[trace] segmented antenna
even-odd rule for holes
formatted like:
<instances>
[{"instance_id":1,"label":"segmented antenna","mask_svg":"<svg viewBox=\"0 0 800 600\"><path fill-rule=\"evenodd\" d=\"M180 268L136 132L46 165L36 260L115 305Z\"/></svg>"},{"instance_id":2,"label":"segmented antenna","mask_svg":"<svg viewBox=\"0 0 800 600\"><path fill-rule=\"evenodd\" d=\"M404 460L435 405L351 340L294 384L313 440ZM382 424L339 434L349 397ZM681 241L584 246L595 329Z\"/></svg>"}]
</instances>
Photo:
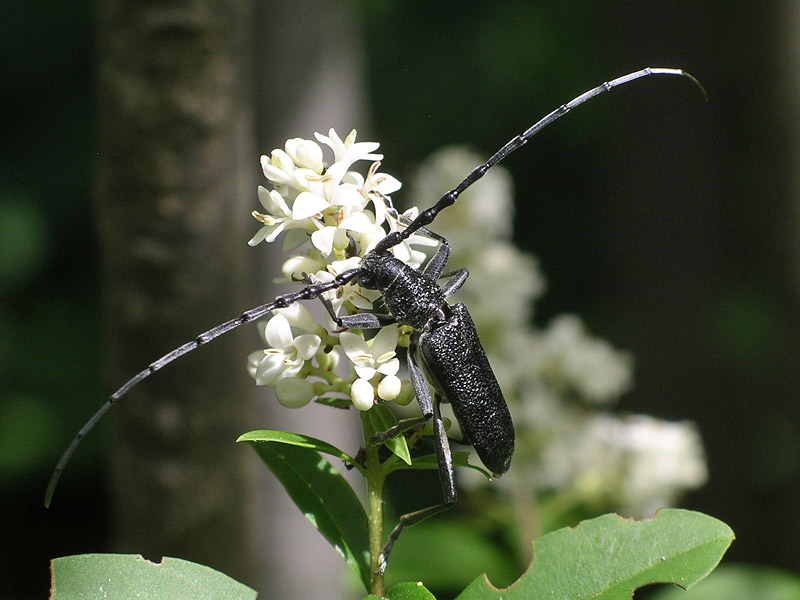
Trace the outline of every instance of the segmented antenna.
<instances>
[{"instance_id":1,"label":"segmented antenna","mask_svg":"<svg viewBox=\"0 0 800 600\"><path fill-rule=\"evenodd\" d=\"M158 359L128 381L112 395L78 432L59 460L50 479L45 496L45 507L49 507L57 484L64 469L79 443L114 404L140 382L168 364L187 353L246 323L258 320L273 310L286 307L298 301L314 299L324 292L344 285L356 277L360 269L355 268L343 272L330 281L310 285L296 292L278 296L274 301L249 310L237 317L212 328Z\"/></svg>"},{"instance_id":2,"label":"segmented antenna","mask_svg":"<svg viewBox=\"0 0 800 600\"><path fill-rule=\"evenodd\" d=\"M326 291L340 287L356 278L361 267L343 272L329 282L312 284L296 292L278 296L274 301L249 310L240 315L205 332L160 358L129 380L112 395L80 430L62 455L50 479L45 496L45 506L49 507L57 484L64 469L79 443L110 408L133 387L156 371L189 352L246 323L257 320L275 309L284 308L296 302L314 299ZM499 150L485 163L472 170L458 186L444 194L436 204L422 212L401 231L392 232L380 241L371 252L375 254L386 252L432 222L443 209L455 203L461 193L484 176L488 170L524 144L542 129L577 106L598 95L631 81L650 75L669 75L686 77L696 85L707 100L707 94L697 79L683 70L667 68L645 68L602 84L584 93L554 110L524 132L514 137Z\"/></svg>"},{"instance_id":3,"label":"segmented antenna","mask_svg":"<svg viewBox=\"0 0 800 600\"><path fill-rule=\"evenodd\" d=\"M430 224L443 209L455 203L462 192L484 176L487 171L510 154L522 146L545 127L579 105L598 95L609 91L614 88L640 78L652 75L666 75L686 77L695 84L703 94L705 100L709 99L705 90L694 76L680 69L648 67L604 83L582 94L551 112L525 131L511 139L486 162L473 170L453 189L445 193L436 204L422 212L406 229L390 233L377 244L375 252L384 251L402 242L420 228Z\"/></svg>"}]
</instances>

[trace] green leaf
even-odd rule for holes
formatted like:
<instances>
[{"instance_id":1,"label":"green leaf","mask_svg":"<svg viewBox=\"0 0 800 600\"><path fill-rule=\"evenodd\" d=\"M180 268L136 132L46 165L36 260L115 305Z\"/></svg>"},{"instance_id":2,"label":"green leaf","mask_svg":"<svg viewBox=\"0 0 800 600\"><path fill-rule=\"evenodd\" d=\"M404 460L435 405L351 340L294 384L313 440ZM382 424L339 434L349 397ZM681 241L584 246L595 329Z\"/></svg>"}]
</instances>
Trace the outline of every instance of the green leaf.
<instances>
[{"instance_id":1,"label":"green leaf","mask_svg":"<svg viewBox=\"0 0 800 600\"><path fill-rule=\"evenodd\" d=\"M398 426L398 420L392 411L386 406L382 404L376 404L367 413L370 419L373 430L378 433L388 432L392 427ZM407 465L411 465L411 459L410 452L405 437L402 433L388 439L383 443L390 451L404 461Z\"/></svg>"},{"instance_id":2,"label":"green leaf","mask_svg":"<svg viewBox=\"0 0 800 600\"><path fill-rule=\"evenodd\" d=\"M52 577L51 600L74 600L86 598L102 598L112 600L128 600L134 598L141 600L208 600L224 598L228 600L254 600L257 595L255 591L210 568L180 559L164 557L160 564L151 562L138 555L114 554L87 554L54 559L51 563Z\"/></svg>"},{"instance_id":3,"label":"green leaf","mask_svg":"<svg viewBox=\"0 0 800 600\"><path fill-rule=\"evenodd\" d=\"M403 582L395 585L387 591L387 598L390 600L436 600L432 593L425 588L421 582Z\"/></svg>"},{"instance_id":4,"label":"green leaf","mask_svg":"<svg viewBox=\"0 0 800 600\"><path fill-rule=\"evenodd\" d=\"M239 440L249 442L284 487L291 498L303 514L334 547L357 573L368 590L370 581L367 516L362 505L348 483L341 475L317 450L340 456L344 454L329 444L304 436L285 432L259 431L243 435Z\"/></svg>"},{"instance_id":5,"label":"green leaf","mask_svg":"<svg viewBox=\"0 0 800 600\"><path fill-rule=\"evenodd\" d=\"M380 598L374 594L370 594L364 597L363 600L436 600L434 596L425 588L421 582L402 582L392 587L387 593L384 599Z\"/></svg>"},{"instance_id":6,"label":"green leaf","mask_svg":"<svg viewBox=\"0 0 800 600\"><path fill-rule=\"evenodd\" d=\"M321 396L314 399L314 402L318 404L334 408L348 410L352 407L352 400L348 398L342 398L338 396L329 395L331 396Z\"/></svg>"},{"instance_id":7,"label":"green leaf","mask_svg":"<svg viewBox=\"0 0 800 600\"><path fill-rule=\"evenodd\" d=\"M429 587L436 590L461 590L465 584L482 573L488 573L492 580L507 585L516 580L519 575L519 568L515 561L509 560L509 554L497 545L478 527L451 519L431 519L422 526L405 529L393 548L386 572L386 584L391 585L398 581L421 580ZM425 550L421 555L420 548Z\"/></svg>"},{"instance_id":8,"label":"green leaf","mask_svg":"<svg viewBox=\"0 0 800 600\"><path fill-rule=\"evenodd\" d=\"M501 591L493 587L484 576L477 578L458 596L457 600L491 599L504 600L539 598L595 600L629 600L634 590L647 584L672 582L686 589L705 577L718 564L734 537L730 528L719 520L696 512L674 509L661 509L652 519L641 521L627 520L615 515L606 515L580 523L577 527L561 529L544 536L534 543L534 559L525 574L512 586Z\"/></svg>"},{"instance_id":9,"label":"green leaf","mask_svg":"<svg viewBox=\"0 0 800 600\"><path fill-rule=\"evenodd\" d=\"M312 449L320 452L338 457L344 461L356 465L355 460L346 453L337 448L331 444L315 438L301 434L274 430L256 430L241 435L236 442L274 442Z\"/></svg>"},{"instance_id":10,"label":"green leaf","mask_svg":"<svg viewBox=\"0 0 800 600\"><path fill-rule=\"evenodd\" d=\"M795 600L800 599L800 579L798 575L782 571L776 568L742 564L740 565L723 565L706 579L687 592L678 588L666 588L657 592L651 596L651 600Z\"/></svg>"}]
</instances>

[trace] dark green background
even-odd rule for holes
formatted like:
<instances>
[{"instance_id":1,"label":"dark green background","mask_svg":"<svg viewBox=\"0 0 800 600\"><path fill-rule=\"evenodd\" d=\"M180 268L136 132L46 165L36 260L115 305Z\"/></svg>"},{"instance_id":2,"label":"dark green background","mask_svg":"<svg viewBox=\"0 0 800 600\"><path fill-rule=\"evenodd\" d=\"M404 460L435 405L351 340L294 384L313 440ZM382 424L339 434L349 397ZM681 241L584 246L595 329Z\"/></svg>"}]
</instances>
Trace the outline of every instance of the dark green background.
<instances>
[{"instance_id":1,"label":"dark green background","mask_svg":"<svg viewBox=\"0 0 800 600\"><path fill-rule=\"evenodd\" d=\"M541 324L561 311L581 314L593 332L635 353L637 387L623 401L622 410L696 421L706 442L711 480L684 504L727 521L738 535L728 557L798 570L800 421L797 408L798 248L790 220L798 209L791 185L796 159L790 127L798 117L787 48L789 3L621 2L562 2L363 2L356 5L365 56L372 127L361 139L379 139L386 157L383 169L404 179L424 156L445 144L467 143L486 155L560 103L605 80L648 65L685 67L702 81L711 99L706 105L689 83L666 78L636 83L593 101L549 128L507 161L517 188L516 240L539 257L550 286L536 313ZM88 5L32 1L4 4L1 41L3 125L0 188L0 479L0 596L45 597L48 559L64 554L107 550L101 431L86 441L61 484L58 500L86 513L65 522L42 509L41 502L49 472L66 442L108 392L101 378L101 306L92 194L94 115L92 13Z\"/></svg>"}]
</instances>

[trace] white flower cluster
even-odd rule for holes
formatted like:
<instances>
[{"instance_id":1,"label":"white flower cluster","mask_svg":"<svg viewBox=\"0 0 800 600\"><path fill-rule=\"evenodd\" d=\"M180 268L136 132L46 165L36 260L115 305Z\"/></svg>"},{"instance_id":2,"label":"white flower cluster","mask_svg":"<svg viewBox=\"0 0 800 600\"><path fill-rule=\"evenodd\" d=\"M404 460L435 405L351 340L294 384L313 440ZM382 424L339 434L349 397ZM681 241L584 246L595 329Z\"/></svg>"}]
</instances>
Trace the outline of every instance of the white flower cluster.
<instances>
[{"instance_id":1,"label":"white flower cluster","mask_svg":"<svg viewBox=\"0 0 800 600\"><path fill-rule=\"evenodd\" d=\"M534 257L519 250L510 240L513 219L512 184L505 169L497 166L461 195L457 207L440 215L435 229L452 243L451 262L467 269L478 284L463 286L455 295L468 306L514 418L517 441L511 471L496 483L511 494L535 498L563 494L584 503L646 517L654 507L672 505L683 491L701 486L707 478L701 440L692 423L668 423L644 416L622 417L607 412L632 385L632 357L615 349L608 342L590 336L579 318L573 315L558 316L543 330L531 325L534 301L545 291L545 282ZM481 159L460 147L439 151L424 164L411 188L411 200L423 204L433 191L451 189ZM464 470L462 483L484 485L483 480Z\"/></svg>"},{"instance_id":2,"label":"white flower cluster","mask_svg":"<svg viewBox=\"0 0 800 600\"><path fill-rule=\"evenodd\" d=\"M283 148L261 157L262 169L272 189L258 186L258 198L266 213L253 212L253 217L263 225L248 244L254 246L264 241L272 243L283 233L283 251L297 252L283 263L282 272L287 281L332 281L338 273L358 266L361 259L389 232L401 228L400 217L391 207L389 196L402 186L396 178L378 171L382 155L373 153L380 145L375 142L357 142L355 129L343 140L331 129L328 135L315 134L317 142L298 138L288 140ZM343 332L337 337L330 333L336 326L328 317L327 328L317 323L300 303L273 312L275 316L260 328L267 347L248 356L248 371L259 385L274 386L280 403L290 407L304 406L314 398L334 394L348 396L359 410L369 410L376 399L410 402L409 388L397 376L400 364L394 354L400 337L397 325L383 328L373 339L366 340L361 332ZM352 283L325 294L337 314L349 314L358 310L371 311L379 293ZM432 245L436 242L420 235L414 235L392 249L397 258L416 268L425 260L425 253L415 249L414 245ZM339 360L337 348L341 348L353 365L350 381L344 382L332 372ZM351 169L354 162L373 161L365 176ZM333 161L327 166L320 143L333 151ZM411 219L417 213L413 209L402 216Z\"/></svg>"},{"instance_id":3,"label":"white flower cluster","mask_svg":"<svg viewBox=\"0 0 800 600\"><path fill-rule=\"evenodd\" d=\"M619 418L605 413L577 415L571 426L563 428L544 448L542 460L549 467L536 473L540 478L547 477L542 483L554 489L569 490L576 500L613 506L624 516L639 518L651 516L657 508L673 505L682 491L701 486L708 477L701 438L693 423L681 423L665 422L642 414Z\"/></svg>"},{"instance_id":4,"label":"white flower cluster","mask_svg":"<svg viewBox=\"0 0 800 600\"><path fill-rule=\"evenodd\" d=\"M575 396L584 401L599 404L611 404L632 387L632 358L628 353L616 351L607 341L590 337L579 318L574 315L562 315L555 318L537 339L537 343L533 346L531 355L534 367L551 388L559 390L563 396Z\"/></svg>"}]
</instances>

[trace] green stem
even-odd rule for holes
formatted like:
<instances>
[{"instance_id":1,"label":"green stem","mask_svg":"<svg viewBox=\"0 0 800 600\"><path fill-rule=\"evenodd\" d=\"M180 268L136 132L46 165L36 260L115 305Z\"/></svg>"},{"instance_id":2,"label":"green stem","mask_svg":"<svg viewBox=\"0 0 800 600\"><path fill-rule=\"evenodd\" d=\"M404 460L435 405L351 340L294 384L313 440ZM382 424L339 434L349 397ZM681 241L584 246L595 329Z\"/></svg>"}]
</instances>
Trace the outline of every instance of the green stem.
<instances>
[{"instance_id":1,"label":"green stem","mask_svg":"<svg viewBox=\"0 0 800 600\"><path fill-rule=\"evenodd\" d=\"M374 431L366 412L361 412L362 429L364 434L365 458L366 467L365 472L368 500L368 523L370 558L371 584L371 593L382 598L385 594L385 587L384 578L379 569L379 560L383 545L383 506L382 491L385 475L382 469L378 453L378 447L368 442Z\"/></svg>"}]
</instances>

